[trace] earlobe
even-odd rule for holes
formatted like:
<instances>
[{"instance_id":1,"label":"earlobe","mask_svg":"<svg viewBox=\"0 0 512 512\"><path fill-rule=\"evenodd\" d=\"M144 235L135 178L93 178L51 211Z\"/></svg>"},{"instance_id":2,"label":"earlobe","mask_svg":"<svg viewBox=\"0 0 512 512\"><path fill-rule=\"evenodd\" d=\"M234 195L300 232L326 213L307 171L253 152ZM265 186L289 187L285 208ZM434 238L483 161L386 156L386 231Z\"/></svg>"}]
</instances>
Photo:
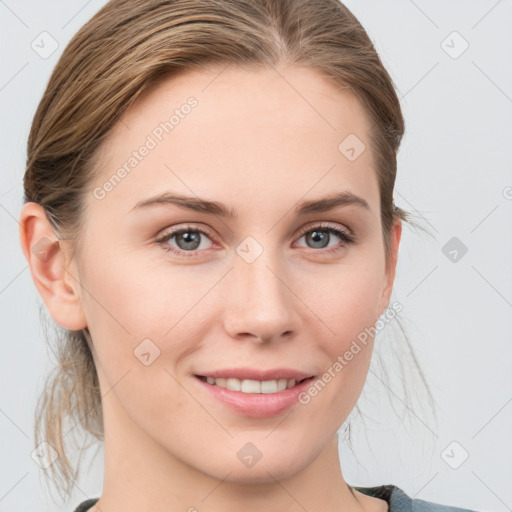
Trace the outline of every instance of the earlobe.
<instances>
[{"instance_id":1,"label":"earlobe","mask_svg":"<svg viewBox=\"0 0 512 512\"><path fill-rule=\"evenodd\" d=\"M86 327L86 322L82 307L79 281L70 272L71 264L64 243L58 239L48 220L44 208L40 205L29 201L23 206L20 216L20 225L19 232L22 249L30 269L33 281L51 316L57 324L67 329L76 330Z\"/></svg>"},{"instance_id":2,"label":"earlobe","mask_svg":"<svg viewBox=\"0 0 512 512\"><path fill-rule=\"evenodd\" d=\"M379 316L383 313L388 306L390 299L395 277L399 246L402 232L402 223L401 219L396 219L393 224L390 235L390 252L385 275L385 281L381 299L381 303L379 309Z\"/></svg>"}]
</instances>

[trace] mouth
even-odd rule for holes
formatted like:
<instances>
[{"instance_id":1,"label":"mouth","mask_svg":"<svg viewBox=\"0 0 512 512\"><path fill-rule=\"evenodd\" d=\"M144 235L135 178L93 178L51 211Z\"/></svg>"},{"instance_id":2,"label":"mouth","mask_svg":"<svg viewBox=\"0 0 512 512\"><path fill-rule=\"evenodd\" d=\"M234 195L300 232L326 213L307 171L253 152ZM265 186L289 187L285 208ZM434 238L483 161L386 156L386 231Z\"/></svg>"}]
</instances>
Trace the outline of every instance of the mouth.
<instances>
[{"instance_id":1,"label":"mouth","mask_svg":"<svg viewBox=\"0 0 512 512\"><path fill-rule=\"evenodd\" d=\"M273 394L288 390L296 387L307 381L313 380L315 376L308 377L300 379L278 379L266 380L242 379L227 377L214 377L199 375L193 375L203 382L213 386L229 390L229 391L238 392L249 394Z\"/></svg>"},{"instance_id":2,"label":"mouth","mask_svg":"<svg viewBox=\"0 0 512 512\"><path fill-rule=\"evenodd\" d=\"M212 372L201 371L207 375L193 374L194 379L207 397L239 415L249 418L259 419L273 417L284 412L299 403L299 397L311 385L310 381L316 378L316 375L291 368L278 368L265 370L252 368L226 368Z\"/></svg>"}]
</instances>

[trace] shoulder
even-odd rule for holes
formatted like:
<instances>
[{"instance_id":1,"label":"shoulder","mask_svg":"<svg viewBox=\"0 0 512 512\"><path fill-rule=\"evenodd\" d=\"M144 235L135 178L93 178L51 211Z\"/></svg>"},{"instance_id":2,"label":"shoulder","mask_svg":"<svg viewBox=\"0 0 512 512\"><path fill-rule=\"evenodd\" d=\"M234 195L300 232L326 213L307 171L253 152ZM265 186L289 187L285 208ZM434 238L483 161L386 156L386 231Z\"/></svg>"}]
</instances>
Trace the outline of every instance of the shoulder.
<instances>
[{"instance_id":1,"label":"shoulder","mask_svg":"<svg viewBox=\"0 0 512 512\"><path fill-rule=\"evenodd\" d=\"M374 487L357 487L353 486L354 489L366 495L379 498L385 500L389 506L389 512L474 512L476 511L431 502L418 499L414 499L409 496L400 488L394 485L383 485Z\"/></svg>"},{"instance_id":2,"label":"shoulder","mask_svg":"<svg viewBox=\"0 0 512 512\"><path fill-rule=\"evenodd\" d=\"M74 511L75 512L85 512L95 504L100 499L98 498L94 498L81 502Z\"/></svg>"}]
</instances>

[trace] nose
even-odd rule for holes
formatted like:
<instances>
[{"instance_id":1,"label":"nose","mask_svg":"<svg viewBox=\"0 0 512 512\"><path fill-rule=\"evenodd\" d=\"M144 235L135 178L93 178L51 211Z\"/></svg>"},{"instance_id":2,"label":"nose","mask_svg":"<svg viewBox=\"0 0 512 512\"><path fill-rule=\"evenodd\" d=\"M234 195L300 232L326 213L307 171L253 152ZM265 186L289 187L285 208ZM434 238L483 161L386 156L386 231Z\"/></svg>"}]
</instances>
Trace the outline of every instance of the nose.
<instances>
[{"instance_id":1,"label":"nose","mask_svg":"<svg viewBox=\"0 0 512 512\"><path fill-rule=\"evenodd\" d=\"M290 339L298 332L300 321L300 315L296 308L301 308L301 302L295 296L288 282L290 280L288 274L279 263L277 258L272 258L268 251L264 251L262 255L250 264L237 256L226 287L227 296L225 301L224 318L225 330L234 339L251 339L260 343L277 342L283 338Z\"/></svg>"}]
</instances>

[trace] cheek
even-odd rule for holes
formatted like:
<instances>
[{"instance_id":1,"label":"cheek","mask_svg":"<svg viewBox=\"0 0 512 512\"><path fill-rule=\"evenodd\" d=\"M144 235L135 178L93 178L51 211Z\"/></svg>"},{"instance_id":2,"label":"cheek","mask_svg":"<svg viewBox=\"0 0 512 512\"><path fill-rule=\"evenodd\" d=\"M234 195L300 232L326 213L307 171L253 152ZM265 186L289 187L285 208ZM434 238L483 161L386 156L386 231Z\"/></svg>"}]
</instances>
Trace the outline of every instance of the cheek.
<instances>
[{"instance_id":1,"label":"cheek","mask_svg":"<svg viewBox=\"0 0 512 512\"><path fill-rule=\"evenodd\" d=\"M314 294L309 293L308 304L322 321L317 324L325 330L327 339L331 338L333 347L342 350L344 346L366 329L374 325L378 318L382 291L383 275L378 264L368 266L362 263L358 265L340 265L339 269L333 269L320 280L316 280L316 288L318 292ZM305 294L306 290L301 291Z\"/></svg>"},{"instance_id":2,"label":"cheek","mask_svg":"<svg viewBox=\"0 0 512 512\"><path fill-rule=\"evenodd\" d=\"M179 328L179 322L198 301L207 283L203 287L196 277L191 280L192 274L182 271L179 266L170 271L170 265L155 264L150 260L131 255L116 254L99 253L91 254L83 276L84 287L87 291L84 295L84 304L89 323L104 331L115 333L121 338L129 338L134 345L137 340L141 341L145 338L157 340L163 337L170 330Z\"/></svg>"},{"instance_id":3,"label":"cheek","mask_svg":"<svg viewBox=\"0 0 512 512\"><path fill-rule=\"evenodd\" d=\"M201 300L220 278L211 270L204 278L190 266L172 268L170 264L154 263L126 257L102 254L98 252L89 258L87 269L83 274L84 287L90 292L83 298L90 332L95 344L95 356L100 377L104 382L103 389L108 390L119 381L119 398L128 408L133 407L130 414L137 416L143 410L151 416L158 417L158 411L167 411L171 401L174 411L186 406L186 399L179 385L172 376L182 371L182 364L190 353L197 349L209 324L206 319L212 318L211 310L206 310L211 300ZM147 390L151 390L152 399L148 401Z\"/></svg>"},{"instance_id":4,"label":"cheek","mask_svg":"<svg viewBox=\"0 0 512 512\"><path fill-rule=\"evenodd\" d=\"M312 338L316 339L326 357L326 364L323 375L319 379L331 390L325 393L326 408L336 412L336 416L343 420L358 399L367 375L372 353L374 328L379 317L378 310L382 291L381 287L383 275L379 261L370 265L361 263L368 260L361 259L360 264L348 265L340 265L338 272L332 272L329 279L322 279L321 293L315 295L311 310L317 313L321 321L315 316L310 316L312 328ZM322 335L314 335L321 331Z\"/></svg>"}]
</instances>

